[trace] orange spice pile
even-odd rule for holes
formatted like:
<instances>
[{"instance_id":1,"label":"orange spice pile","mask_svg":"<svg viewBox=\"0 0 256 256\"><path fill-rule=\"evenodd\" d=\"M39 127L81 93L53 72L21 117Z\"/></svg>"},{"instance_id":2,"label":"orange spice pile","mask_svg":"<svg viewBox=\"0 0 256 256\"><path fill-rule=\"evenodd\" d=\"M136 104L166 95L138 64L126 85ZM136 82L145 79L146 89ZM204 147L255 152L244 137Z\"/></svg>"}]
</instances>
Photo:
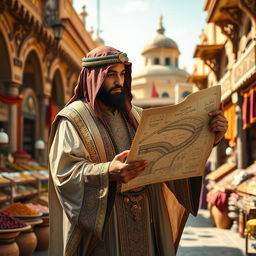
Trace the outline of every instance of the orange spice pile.
<instances>
[{"instance_id":1,"label":"orange spice pile","mask_svg":"<svg viewBox=\"0 0 256 256\"><path fill-rule=\"evenodd\" d=\"M1 211L15 216L24 215L36 215L40 214L38 212L33 210L29 207L26 205L19 202L17 202L12 204L6 208Z\"/></svg>"}]
</instances>

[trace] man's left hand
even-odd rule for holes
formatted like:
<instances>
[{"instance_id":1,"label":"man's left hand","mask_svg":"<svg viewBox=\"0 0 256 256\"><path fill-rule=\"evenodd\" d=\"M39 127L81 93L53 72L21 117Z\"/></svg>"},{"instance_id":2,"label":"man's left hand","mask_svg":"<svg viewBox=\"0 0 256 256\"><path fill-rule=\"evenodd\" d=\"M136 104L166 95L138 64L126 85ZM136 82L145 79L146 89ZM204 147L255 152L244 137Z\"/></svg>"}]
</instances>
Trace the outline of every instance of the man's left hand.
<instances>
[{"instance_id":1,"label":"man's left hand","mask_svg":"<svg viewBox=\"0 0 256 256\"><path fill-rule=\"evenodd\" d=\"M224 110L223 103L221 103L220 109L216 111L213 111L208 114L211 118L209 125L209 129L210 131L215 133L215 136L214 145L218 144L223 137L226 132L227 132L228 126L228 122L226 118L224 116Z\"/></svg>"}]
</instances>

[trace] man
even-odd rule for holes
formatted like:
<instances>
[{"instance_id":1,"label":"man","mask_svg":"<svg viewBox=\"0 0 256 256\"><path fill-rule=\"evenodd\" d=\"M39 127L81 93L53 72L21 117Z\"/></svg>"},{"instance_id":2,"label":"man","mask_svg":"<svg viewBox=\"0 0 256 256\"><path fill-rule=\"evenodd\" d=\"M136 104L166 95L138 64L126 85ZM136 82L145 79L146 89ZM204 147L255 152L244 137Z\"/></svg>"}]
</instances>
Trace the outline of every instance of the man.
<instances>
[{"instance_id":1,"label":"man","mask_svg":"<svg viewBox=\"0 0 256 256\"><path fill-rule=\"evenodd\" d=\"M106 46L102 46L91 51L83 61L83 66L74 95L67 105L58 115L53 124L49 143L50 147L49 159L50 167L49 190L50 222L50 256L71 255L93 255L126 256L175 255L183 228L189 213L196 215L197 211L201 182L200 177L167 182L145 186L123 193L119 189L120 183L126 183L144 171L147 166L146 161L137 161L126 165L125 160L139 122L141 110L131 105L131 66L126 55L115 49ZM211 117L210 129L215 133L215 144L219 142L227 129L227 123L221 110L210 113Z\"/></svg>"}]
</instances>

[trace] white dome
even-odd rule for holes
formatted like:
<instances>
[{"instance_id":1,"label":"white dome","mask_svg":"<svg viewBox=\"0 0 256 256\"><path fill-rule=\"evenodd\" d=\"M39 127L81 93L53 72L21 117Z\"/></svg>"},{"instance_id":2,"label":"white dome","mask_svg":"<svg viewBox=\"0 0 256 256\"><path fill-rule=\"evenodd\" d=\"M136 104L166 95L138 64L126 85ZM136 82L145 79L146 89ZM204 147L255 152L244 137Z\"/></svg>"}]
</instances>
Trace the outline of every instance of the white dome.
<instances>
[{"instance_id":1,"label":"white dome","mask_svg":"<svg viewBox=\"0 0 256 256\"><path fill-rule=\"evenodd\" d=\"M152 49L165 48L173 49L177 49L178 51L178 47L175 41L168 37L167 37L163 34L161 34L159 33L146 44L143 50L143 54L144 53Z\"/></svg>"},{"instance_id":2,"label":"white dome","mask_svg":"<svg viewBox=\"0 0 256 256\"><path fill-rule=\"evenodd\" d=\"M161 15L160 20L159 28L157 30L157 35L148 42L145 46L143 50L143 54L148 51L152 49L154 49L165 48L178 50L178 47L175 41L172 39L164 35L165 29L163 26L163 18Z\"/></svg>"}]
</instances>

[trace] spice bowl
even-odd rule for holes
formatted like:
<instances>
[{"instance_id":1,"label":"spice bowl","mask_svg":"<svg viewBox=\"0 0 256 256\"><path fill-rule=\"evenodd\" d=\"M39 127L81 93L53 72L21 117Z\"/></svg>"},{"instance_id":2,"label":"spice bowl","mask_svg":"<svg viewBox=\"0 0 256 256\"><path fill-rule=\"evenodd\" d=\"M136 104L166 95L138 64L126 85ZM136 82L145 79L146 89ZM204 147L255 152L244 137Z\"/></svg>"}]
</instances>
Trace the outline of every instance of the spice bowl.
<instances>
[{"instance_id":1,"label":"spice bowl","mask_svg":"<svg viewBox=\"0 0 256 256\"><path fill-rule=\"evenodd\" d=\"M7 256L5 255L12 256L19 256L20 251L18 246L16 242L15 243L15 238L19 236L20 232L25 231L31 229L31 226L29 225L26 226L21 228L7 229L0 229L0 256Z\"/></svg>"},{"instance_id":2,"label":"spice bowl","mask_svg":"<svg viewBox=\"0 0 256 256\"><path fill-rule=\"evenodd\" d=\"M49 241L49 214L43 214L42 218L43 222L41 224L37 225L34 227L34 231L37 237L37 245L36 250L40 251L44 251L48 249Z\"/></svg>"},{"instance_id":3,"label":"spice bowl","mask_svg":"<svg viewBox=\"0 0 256 256\"><path fill-rule=\"evenodd\" d=\"M16 238L16 243L18 244L20 253L19 256L31 256L35 250L37 245L37 238L33 230L33 228L34 226L42 223L43 221L44 220L40 219L35 218L37 219L32 219L22 220L27 224L29 224L31 228L30 229L23 232L17 237Z\"/></svg>"},{"instance_id":4,"label":"spice bowl","mask_svg":"<svg viewBox=\"0 0 256 256\"><path fill-rule=\"evenodd\" d=\"M16 237L21 233L19 232L25 231L31 229L31 227L32 226L28 225L27 226L19 228L9 229L0 229L0 238L1 242L3 240L7 240L12 239Z\"/></svg>"},{"instance_id":5,"label":"spice bowl","mask_svg":"<svg viewBox=\"0 0 256 256\"><path fill-rule=\"evenodd\" d=\"M25 222L32 220L39 219L40 219L41 216L42 218L43 214L41 213L36 214L38 215L12 215L12 216L21 220Z\"/></svg>"}]
</instances>

